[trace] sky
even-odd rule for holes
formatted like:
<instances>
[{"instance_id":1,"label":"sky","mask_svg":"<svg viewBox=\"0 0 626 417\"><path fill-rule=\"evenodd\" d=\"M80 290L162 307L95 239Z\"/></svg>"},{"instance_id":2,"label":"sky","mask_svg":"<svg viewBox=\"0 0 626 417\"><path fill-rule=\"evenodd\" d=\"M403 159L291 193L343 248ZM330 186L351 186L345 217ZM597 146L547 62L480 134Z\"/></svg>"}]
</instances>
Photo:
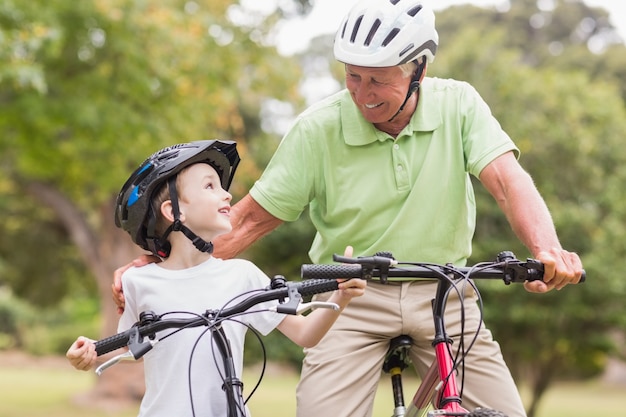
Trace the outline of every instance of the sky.
<instances>
[{"instance_id":1,"label":"sky","mask_svg":"<svg viewBox=\"0 0 626 417\"><path fill-rule=\"evenodd\" d=\"M280 34L277 46L280 53L287 55L306 49L309 40L321 34L334 33L343 17L357 0L316 0L313 10L305 19L294 19L284 25ZM612 25L616 27L622 39L626 40L626 0L583 0L586 4L592 7L602 7L608 11ZM504 0L423 0L436 11L453 5L468 4L479 6L491 7L501 5ZM538 0L549 2L553 0Z\"/></svg>"}]
</instances>

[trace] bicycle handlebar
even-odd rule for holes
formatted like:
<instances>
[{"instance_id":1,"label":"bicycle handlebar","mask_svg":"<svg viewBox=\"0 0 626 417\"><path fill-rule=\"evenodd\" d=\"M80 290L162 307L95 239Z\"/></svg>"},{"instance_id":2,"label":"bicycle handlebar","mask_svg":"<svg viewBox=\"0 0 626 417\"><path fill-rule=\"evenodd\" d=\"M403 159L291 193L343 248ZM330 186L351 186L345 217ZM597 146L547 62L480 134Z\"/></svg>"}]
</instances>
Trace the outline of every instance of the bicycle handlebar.
<instances>
[{"instance_id":1,"label":"bicycle handlebar","mask_svg":"<svg viewBox=\"0 0 626 417\"><path fill-rule=\"evenodd\" d=\"M280 313L296 314L302 297L335 290L339 287L336 279L360 278L370 280L377 277L383 284L389 278L441 279L445 276L491 279L502 279L507 285L513 282L523 282L543 279L543 263L533 259L519 261L512 252L505 251L500 253L495 261L467 267L421 263L398 262L388 253L379 253L373 256L352 258L334 255L332 259L343 264L304 264L301 268L301 276L306 280L299 282L286 281L282 276L275 277L270 286L230 307L219 310L208 310L203 314L188 318L161 318L150 312L145 312L140 315L140 321L130 329L96 342L96 351L99 356L128 345L135 359L146 353L152 346L148 343L141 343L144 337L154 338L156 333L162 330L204 326L237 315L260 303L273 300L281 301L275 310ZM584 282L586 278L584 270L579 282ZM290 300L284 304L285 299Z\"/></svg>"},{"instance_id":2,"label":"bicycle handlebar","mask_svg":"<svg viewBox=\"0 0 626 417\"><path fill-rule=\"evenodd\" d=\"M451 265L441 265L426 263L397 262L389 253L378 254L373 256L352 258L337 255L333 255L334 260L344 264L304 264L301 268L301 278L310 279L359 278L371 280L378 277L382 283L386 282L387 278L398 278L437 279L444 275L452 274L458 277L466 277L484 279L501 279L507 284L538 280L543 279L544 267L540 261L533 259L519 261L511 251L500 252L495 262L479 264L473 267L455 267ZM579 282L583 283L587 277L584 270Z\"/></svg>"},{"instance_id":3,"label":"bicycle handlebar","mask_svg":"<svg viewBox=\"0 0 626 417\"><path fill-rule=\"evenodd\" d=\"M102 355L126 346L133 341L141 342L144 337L154 338L156 332L169 329L173 329L206 326L217 321L229 318L243 312L256 305L266 301L277 300L281 302L276 309L278 313L296 314L302 296L307 296L336 290L338 286L337 280L321 279L316 279L299 282L284 281L284 277L277 276L273 280L270 286L230 307L219 310L207 310L204 314L188 318L172 318L164 319L146 311L140 315L140 321L130 329L96 342L96 351L98 356ZM151 349L152 345L147 344L132 354L136 360ZM283 303L286 298L290 299L287 303Z\"/></svg>"}]
</instances>

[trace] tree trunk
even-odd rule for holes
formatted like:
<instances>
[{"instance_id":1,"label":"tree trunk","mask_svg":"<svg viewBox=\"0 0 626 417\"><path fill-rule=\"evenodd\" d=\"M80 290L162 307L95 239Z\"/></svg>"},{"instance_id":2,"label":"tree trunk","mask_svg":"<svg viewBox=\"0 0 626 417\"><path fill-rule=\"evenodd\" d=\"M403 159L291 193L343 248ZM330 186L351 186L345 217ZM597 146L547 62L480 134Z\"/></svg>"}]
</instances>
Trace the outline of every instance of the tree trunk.
<instances>
[{"instance_id":1,"label":"tree trunk","mask_svg":"<svg viewBox=\"0 0 626 417\"><path fill-rule=\"evenodd\" d=\"M32 196L53 210L76 246L82 258L97 281L99 293L102 319L101 338L115 334L119 318L112 297L111 288L114 270L132 260L142 253L126 233L114 225L114 204L112 200L100 208L99 225L96 231L88 222L86 217L72 201L55 188L43 183L34 182L29 184L28 190ZM94 391L88 395L90 405L100 405L108 407L121 402L137 401L143 396L144 390L143 367L141 363L124 362L106 370L97 380ZM121 352L119 351L102 356L103 361Z\"/></svg>"},{"instance_id":2,"label":"tree trunk","mask_svg":"<svg viewBox=\"0 0 626 417\"><path fill-rule=\"evenodd\" d=\"M532 372L533 376L531 379L531 392L532 394L530 406L528 407L527 414L528 417L535 417L537 413L540 402L553 380L559 362L557 358L550 358L546 361L538 361Z\"/></svg>"}]
</instances>

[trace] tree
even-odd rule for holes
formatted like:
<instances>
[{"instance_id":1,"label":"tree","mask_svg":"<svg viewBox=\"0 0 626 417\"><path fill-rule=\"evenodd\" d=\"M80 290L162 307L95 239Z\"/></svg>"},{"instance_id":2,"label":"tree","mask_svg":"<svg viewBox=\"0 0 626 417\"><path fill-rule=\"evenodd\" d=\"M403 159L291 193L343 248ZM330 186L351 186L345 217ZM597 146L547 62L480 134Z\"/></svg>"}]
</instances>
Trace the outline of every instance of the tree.
<instances>
[{"instance_id":1,"label":"tree","mask_svg":"<svg viewBox=\"0 0 626 417\"><path fill-rule=\"evenodd\" d=\"M71 242L97 283L104 320L102 335L114 334L117 320L110 294L112 271L137 256L138 250L126 235L114 226L112 213L117 190L132 170L150 153L169 144L196 139L223 138L238 140L243 160L233 192L240 196L259 172L247 148L260 147L272 137L260 129L260 109L270 98L297 102L296 81L299 76L298 68L267 45L270 33L262 16L247 16L240 6L225 0L199 3L180 1L155 3L120 0L109 2L67 2L60 0L21 2L6 0L0 7L2 62L0 66L0 132L0 168L5 179L3 193L18 215L1 226L14 232L7 236L22 236L22 245L46 231L40 242L61 242L65 247ZM27 281L32 282L22 294L32 298L52 273L61 276L68 266L56 264L36 265L37 251L52 249L39 246L17 247L1 237L2 261L12 265L6 282L15 287ZM119 386L119 379L110 373L99 386L107 390ZM35 276L23 276L29 261L31 268L41 272ZM63 294L63 290L47 295L50 305ZM47 261L54 252L48 251L43 259ZM22 256L11 258L14 252L21 252Z\"/></svg>"}]
</instances>

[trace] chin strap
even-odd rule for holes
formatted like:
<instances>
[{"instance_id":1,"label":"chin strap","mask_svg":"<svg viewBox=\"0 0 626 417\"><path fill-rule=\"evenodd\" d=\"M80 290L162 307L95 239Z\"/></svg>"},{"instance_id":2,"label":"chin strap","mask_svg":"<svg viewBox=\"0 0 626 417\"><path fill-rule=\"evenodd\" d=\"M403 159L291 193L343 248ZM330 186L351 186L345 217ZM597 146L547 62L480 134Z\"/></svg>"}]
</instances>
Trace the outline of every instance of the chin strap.
<instances>
[{"instance_id":1,"label":"chin strap","mask_svg":"<svg viewBox=\"0 0 626 417\"><path fill-rule=\"evenodd\" d=\"M426 64L426 60L427 59L423 58L423 63L419 64L415 73L410 83L408 91L406 97L404 101L398 110L393 117L387 121L390 122L397 116L402 112L406 104L410 98L415 92L419 90L420 86L420 79L425 68Z\"/></svg>"},{"instance_id":2,"label":"chin strap","mask_svg":"<svg viewBox=\"0 0 626 417\"><path fill-rule=\"evenodd\" d=\"M180 212L176 187L176 176L168 178L168 185L172 207L172 212L174 217L174 221L167 229L160 240L165 243L169 234L173 231L180 231L189 239L190 239L195 247L202 252L212 253L214 248L212 242L207 242L198 236L182 223L180 219ZM169 256L170 247L167 244L167 256Z\"/></svg>"}]
</instances>

